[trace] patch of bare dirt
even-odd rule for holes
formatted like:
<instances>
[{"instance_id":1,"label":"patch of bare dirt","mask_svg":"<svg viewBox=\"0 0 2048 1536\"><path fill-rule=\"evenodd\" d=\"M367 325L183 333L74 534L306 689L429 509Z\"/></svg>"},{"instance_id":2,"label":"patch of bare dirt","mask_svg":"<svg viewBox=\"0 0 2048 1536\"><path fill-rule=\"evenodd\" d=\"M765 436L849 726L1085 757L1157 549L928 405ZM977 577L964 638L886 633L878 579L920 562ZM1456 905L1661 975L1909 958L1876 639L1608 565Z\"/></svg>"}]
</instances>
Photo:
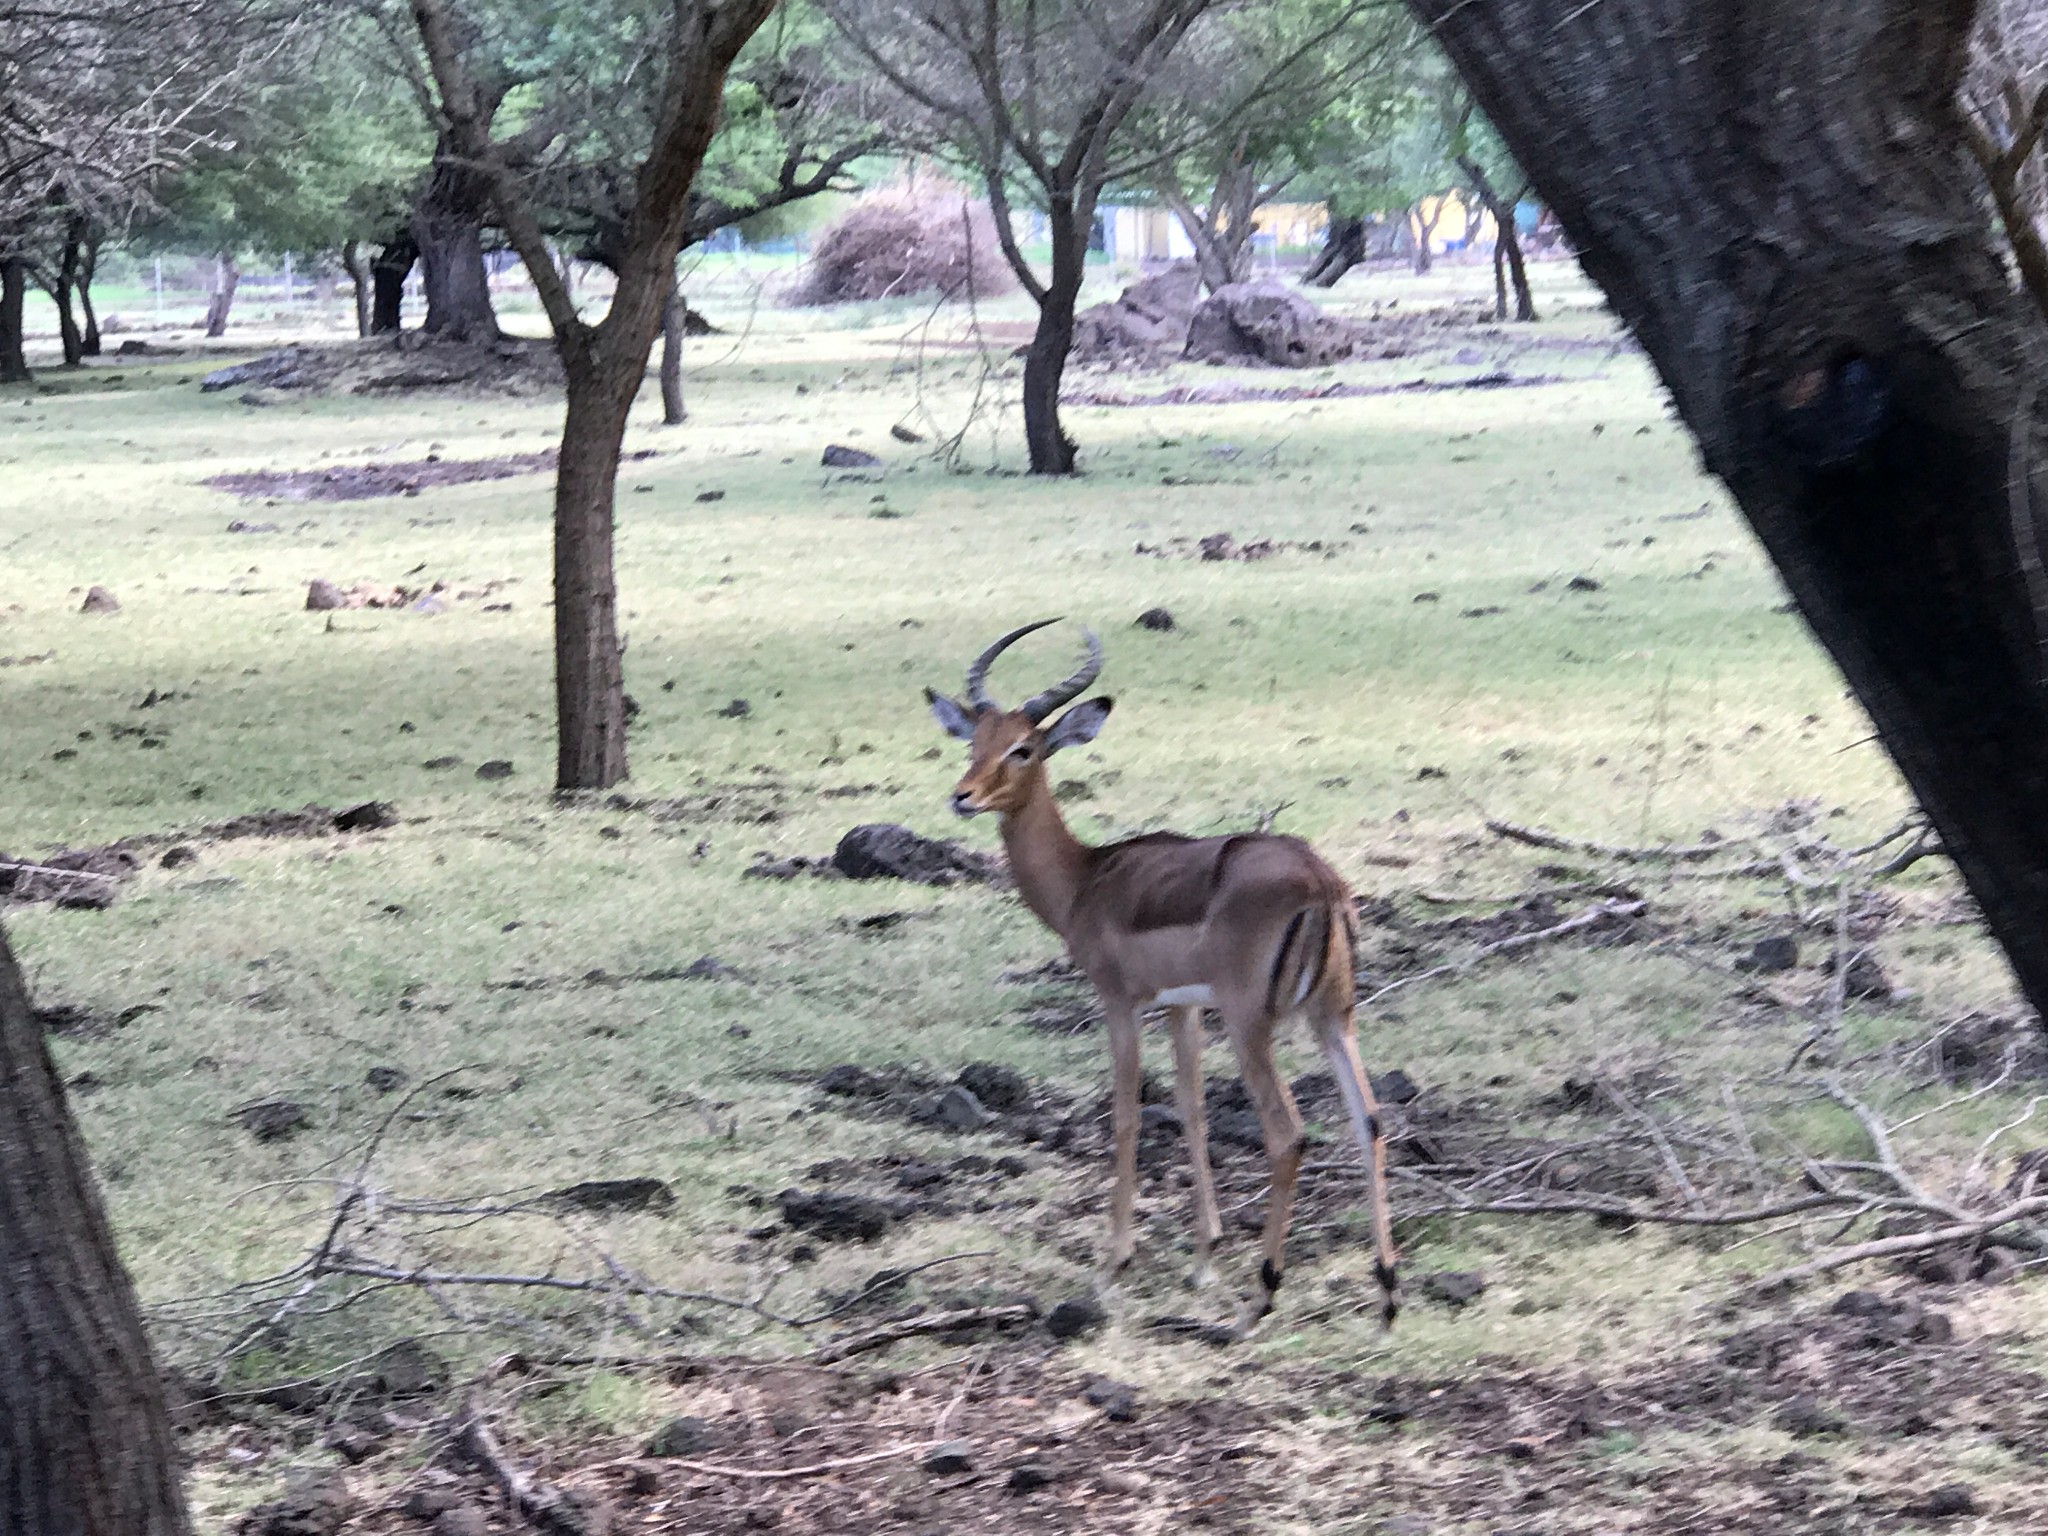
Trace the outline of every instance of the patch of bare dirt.
<instances>
[{"instance_id":1,"label":"patch of bare dirt","mask_svg":"<svg viewBox=\"0 0 2048 1536\"><path fill-rule=\"evenodd\" d=\"M203 485L248 499L262 498L283 501L344 501L415 495L430 488L510 478L553 471L557 460L556 449L475 460L444 460L433 454L422 460L330 465L321 469L224 473L206 479ZM622 455L622 462L638 462L658 456L650 449Z\"/></svg>"},{"instance_id":2,"label":"patch of bare dirt","mask_svg":"<svg viewBox=\"0 0 2048 1536\"><path fill-rule=\"evenodd\" d=\"M1495 370L1462 379L1446 380L1417 379L1397 384L1352 384L1340 382L1304 386L1186 385L1144 395L1106 389L1093 389L1069 392L1061 397L1068 404L1118 408L1187 405L1212 405L1257 402L1295 402L1415 394L1434 394L1476 390L1532 388L1575 382L1561 373L1521 375Z\"/></svg>"},{"instance_id":3,"label":"patch of bare dirt","mask_svg":"<svg viewBox=\"0 0 2048 1536\"><path fill-rule=\"evenodd\" d=\"M250 405L271 403L263 391L372 395L426 391L526 395L560 391L565 381L558 355L550 342L505 337L493 342L453 342L408 332L337 343L298 343L206 374L200 381L201 392L248 391L237 398Z\"/></svg>"}]
</instances>

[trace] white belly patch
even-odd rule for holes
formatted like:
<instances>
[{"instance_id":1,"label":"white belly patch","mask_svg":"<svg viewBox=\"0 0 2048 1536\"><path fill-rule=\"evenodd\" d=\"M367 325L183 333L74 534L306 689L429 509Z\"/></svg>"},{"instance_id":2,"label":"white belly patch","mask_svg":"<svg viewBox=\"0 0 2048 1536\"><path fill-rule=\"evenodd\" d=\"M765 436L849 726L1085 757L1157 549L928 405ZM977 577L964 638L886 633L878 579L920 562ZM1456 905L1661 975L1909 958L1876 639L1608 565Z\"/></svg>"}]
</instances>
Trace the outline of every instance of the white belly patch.
<instances>
[{"instance_id":1,"label":"white belly patch","mask_svg":"<svg viewBox=\"0 0 2048 1536\"><path fill-rule=\"evenodd\" d=\"M1206 984L1192 984L1161 990L1152 1000L1151 1006L1160 1007L1183 1006L1212 1006L1214 1001L1211 987Z\"/></svg>"}]
</instances>

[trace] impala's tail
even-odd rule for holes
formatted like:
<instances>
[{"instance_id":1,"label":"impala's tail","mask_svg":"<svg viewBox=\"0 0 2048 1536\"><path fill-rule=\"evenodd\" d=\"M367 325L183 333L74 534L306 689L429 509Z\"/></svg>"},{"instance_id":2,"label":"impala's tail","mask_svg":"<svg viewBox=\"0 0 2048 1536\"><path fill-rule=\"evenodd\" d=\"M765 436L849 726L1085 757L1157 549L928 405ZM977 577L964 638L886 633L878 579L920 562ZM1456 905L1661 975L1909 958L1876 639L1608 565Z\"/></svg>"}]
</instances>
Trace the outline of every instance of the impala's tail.
<instances>
[{"instance_id":1,"label":"impala's tail","mask_svg":"<svg viewBox=\"0 0 2048 1536\"><path fill-rule=\"evenodd\" d=\"M1293 915L1283 932L1271 966L1266 996L1266 1011L1269 1016L1283 1016L1299 1008L1324 980L1331 963L1333 926L1331 906L1321 903L1304 907Z\"/></svg>"}]
</instances>

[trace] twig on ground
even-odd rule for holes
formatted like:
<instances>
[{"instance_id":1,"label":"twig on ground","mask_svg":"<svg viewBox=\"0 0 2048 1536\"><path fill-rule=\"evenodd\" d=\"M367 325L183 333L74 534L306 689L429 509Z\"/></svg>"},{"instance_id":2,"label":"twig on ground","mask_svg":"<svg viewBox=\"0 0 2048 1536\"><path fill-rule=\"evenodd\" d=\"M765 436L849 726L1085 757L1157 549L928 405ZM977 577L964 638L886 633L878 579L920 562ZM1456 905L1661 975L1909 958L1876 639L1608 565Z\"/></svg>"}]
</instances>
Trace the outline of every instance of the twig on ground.
<instances>
[{"instance_id":1,"label":"twig on ground","mask_svg":"<svg viewBox=\"0 0 2048 1536\"><path fill-rule=\"evenodd\" d=\"M1586 853L1627 862L1700 861L1731 853L1749 845L1750 839L1734 839L1689 845L1623 846L1572 837L1542 829L1489 818L1485 823L1487 829L1501 838L1548 850Z\"/></svg>"},{"instance_id":2,"label":"twig on ground","mask_svg":"<svg viewBox=\"0 0 2048 1536\"><path fill-rule=\"evenodd\" d=\"M1766 1275L1749 1287L1750 1294L1761 1295L1866 1260L1926 1252L1961 1243L1972 1242L2029 1217L2048 1212L2048 1196L2033 1196L2013 1203L1993 1213L1927 1231L1877 1239L1824 1253L1813 1259Z\"/></svg>"},{"instance_id":3,"label":"twig on ground","mask_svg":"<svg viewBox=\"0 0 2048 1536\"><path fill-rule=\"evenodd\" d=\"M581 1528L569 1525L572 1518L566 1512L578 1503L574 1494L539 1480L512 1463L498 1443L474 1398L466 1400L454 1440L455 1449L490 1474L500 1487L510 1507L543 1529Z\"/></svg>"},{"instance_id":4,"label":"twig on ground","mask_svg":"<svg viewBox=\"0 0 2048 1536\"><path fill-rule=\"evenodd\" d=\"M1605 922L1639 917L1647 908L1647 903L1641 901L1625 902L1617 901L1600 903L1552 927L1514 936L1485 945L1458 961L1445 963L1387 983L1358 1000L1358 1006L1368 1008L1394 992L1422 982L1461 972L1490 957L1587 930Z\"/></svg>"},{"instance_id":5,"label":"twig on ground","mask_svg":"<svg viewBox=\"0 0 2048 1536\"><path fill-rule=\"evenodd\" d=\"M834 1459L793 1468L771 1469L742 1467L669 1458L662 1463L697 1475L744 1480L773 1481L798 1479L822 1475L931 1451L938 1442L924 1442L896 1446L855 1456Z\"/></svg>"},{"instance_id":6,"label":"twig on ground","mask_svg":"<svg viewBox=\"0 0 2048 1536\"><path fill-rule=\"evenodd\" d=\"M830 1364L915 1336L949 1332L970 1327L995 1326L1025 1321L1035 1315L1035 1308L1022 1304L967 1308L920 1315L835 1341L810 1352L805 1358L813 1363Z\"/></svg>"}]
</instances>

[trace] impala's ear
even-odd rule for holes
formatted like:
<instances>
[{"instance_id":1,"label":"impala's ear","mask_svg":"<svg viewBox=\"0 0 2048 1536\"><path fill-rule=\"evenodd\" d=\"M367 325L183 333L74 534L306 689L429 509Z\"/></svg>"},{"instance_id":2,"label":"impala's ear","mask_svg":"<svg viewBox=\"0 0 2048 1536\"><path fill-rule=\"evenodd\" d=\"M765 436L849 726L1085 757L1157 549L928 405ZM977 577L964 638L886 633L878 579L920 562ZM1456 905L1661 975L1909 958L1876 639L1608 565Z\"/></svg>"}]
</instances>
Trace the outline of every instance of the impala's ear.
<instances>
[{"instance_id":1,"label":"impala's ear","mask_svg":"<svg viewBox=\"0 0 2048 1536\"><path fill-rule=\"evenodd\" d=\"M1063 748L1090 742L1096 737L1111 711L1113 700L1108 697L1098 697L1073 706L1044 731L1044 750L1048 755Z\"/></svg>"},{"instance_id":2,"label":"impala's ear","mask_svg":"<svg viewBox=\"0 0 2048 1536\"><path fill-rule=\"evenodd\" d=\"M925 693L933 715L948 734L961 740L971 740L975 733L975 717L956 701L927 687Z\"/></svg>"}]
</instances>

